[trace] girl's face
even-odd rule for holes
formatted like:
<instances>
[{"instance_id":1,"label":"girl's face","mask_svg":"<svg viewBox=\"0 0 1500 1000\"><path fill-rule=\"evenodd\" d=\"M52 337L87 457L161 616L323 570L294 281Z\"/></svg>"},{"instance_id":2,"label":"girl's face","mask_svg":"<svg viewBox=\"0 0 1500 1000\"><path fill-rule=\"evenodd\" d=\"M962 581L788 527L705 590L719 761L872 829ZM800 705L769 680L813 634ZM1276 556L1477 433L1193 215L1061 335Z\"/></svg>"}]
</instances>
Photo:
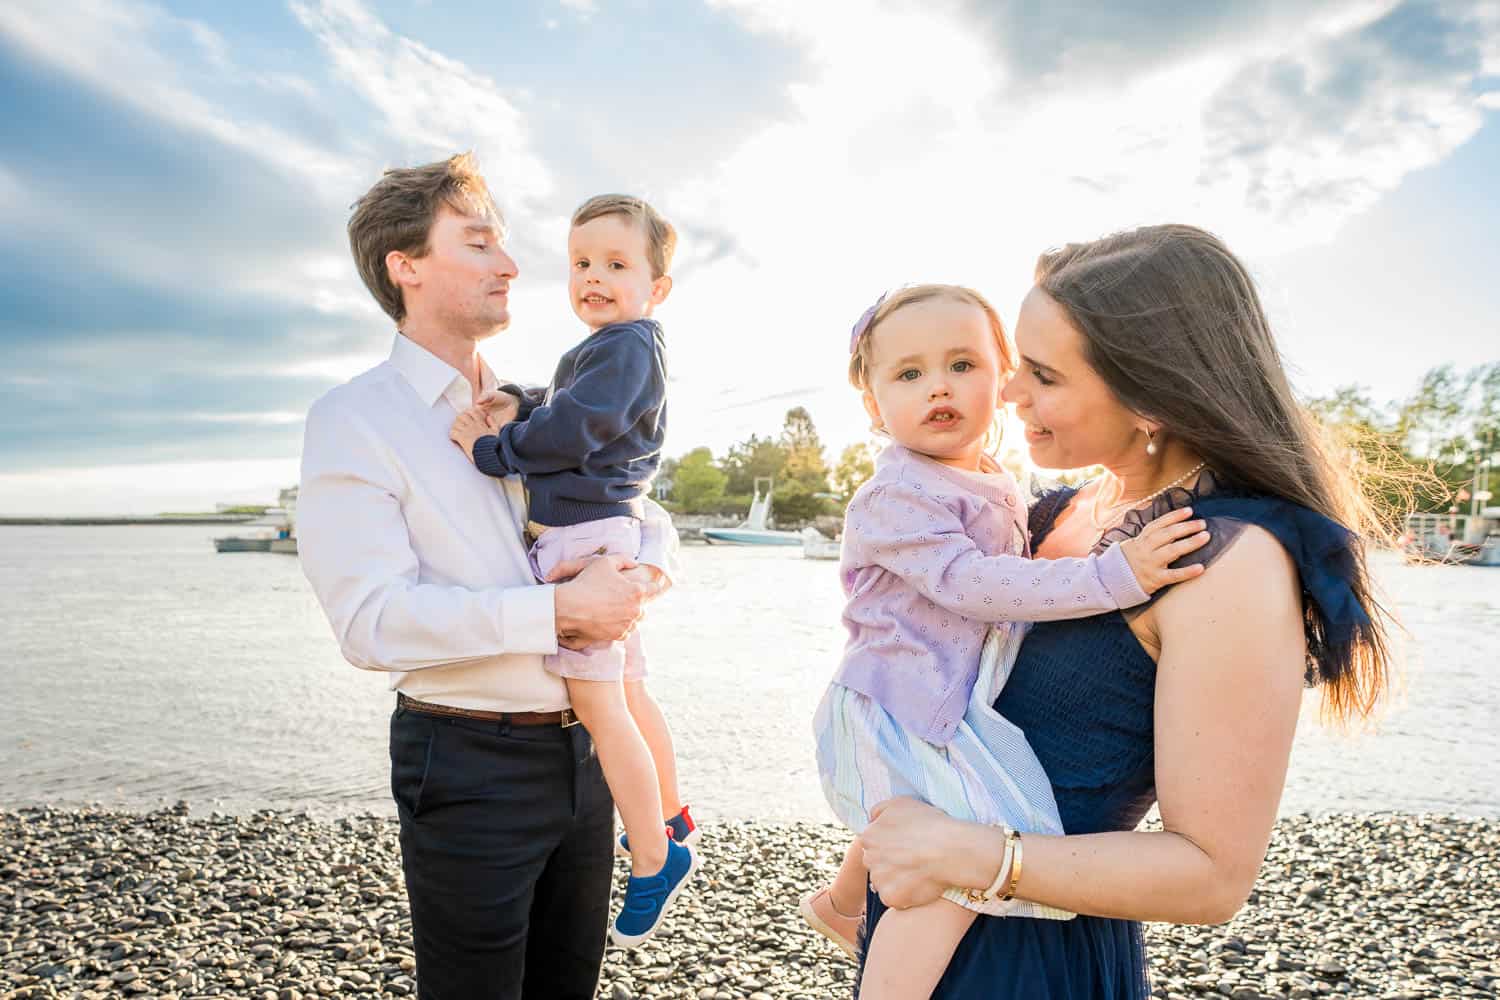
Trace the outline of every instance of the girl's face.
<instances>
[{"instance_id":1,"label":"girl's face","mask_svg":"<svg viewBox=\"0 0 1500 1000\"><path fill-rule=\"evenodd\" d=\"M1085 359L1085 339L1073 326L1063 308L1040 288L1033 288L1023 301L1015 332L1021 367L1003 388L1003 400L1015 405L1017 416L1023 421L1031 463L1046 469L1074 469L1094 465L1118 468L1139 450L1144 420L1126 407Z\"/></svg>"},{"instance_id":2,"label":"girl's face","mask_svg":"<svg viewBox=\"0 0 1500 1000\"><path fill-rule=\"evenodd\" d=\"M993 424L1004 375L999 347L984 311L969 302L937 297L900 308L885 318L869 336L873 337L864 403L873 421L901 445L949 465L977 471L985 434Z\"/></svg>"}]
</instances>

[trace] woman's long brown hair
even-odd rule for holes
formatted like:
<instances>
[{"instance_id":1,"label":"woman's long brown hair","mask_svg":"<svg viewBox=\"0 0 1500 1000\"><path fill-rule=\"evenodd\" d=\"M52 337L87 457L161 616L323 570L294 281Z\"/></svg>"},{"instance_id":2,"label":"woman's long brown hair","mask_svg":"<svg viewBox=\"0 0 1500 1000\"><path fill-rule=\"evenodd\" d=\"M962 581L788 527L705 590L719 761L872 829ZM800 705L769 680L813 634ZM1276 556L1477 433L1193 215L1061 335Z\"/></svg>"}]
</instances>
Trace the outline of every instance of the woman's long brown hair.
<instances>
[{"instance_id":1,"label":"woman's long brown hair","mask_svg":"<svg viewBox=\"0 0 1500 1000\"><path fill-rule=\"evenodd\" d=\"M1309 646L1308 681L1322 683L1325 716L1345 723L1372 715L1396 676L1387 631L1394 621L1376 597L1366 561L1366 541L1391 537L1348 461L1293 393L1254 284L1241 262L1214 235L1188 225L1167 225L1142 228L1050 251L1038 260L1035 283L1063 307L1086 342L1086 358L1121 401L1199 454L1222 479L1247 492L1283 499L1336 521L1351 532L1347 574L1354 598L1369 621L1331 650L1324 620L1310 604L1305 609Z\"/></svg>"}]
</instances>

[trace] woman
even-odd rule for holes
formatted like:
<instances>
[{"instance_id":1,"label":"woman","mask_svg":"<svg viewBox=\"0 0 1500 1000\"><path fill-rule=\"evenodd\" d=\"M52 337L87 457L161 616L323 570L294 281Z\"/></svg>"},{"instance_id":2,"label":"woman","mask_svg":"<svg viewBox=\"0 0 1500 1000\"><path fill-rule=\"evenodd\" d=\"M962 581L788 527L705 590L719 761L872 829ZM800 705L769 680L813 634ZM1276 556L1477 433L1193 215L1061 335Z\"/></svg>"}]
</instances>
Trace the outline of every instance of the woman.
<instances>
[{"instance_id":1,"label":"woman","mask_svg":"<svg viewBox=\"0 0 1500 1000\"><path fill-rule=\"evenodd\" d=\"M1044 254L1015 329L1022 366L1003 394L1024 422L1031 460L1046 469L1103 466L1106 472L1082 487L1044 494L1031 511L1032 544L1038 558L1081 556L1127 538L1160 513L1188 504L1208 522L1213 542L1187 559L1208 565L1201 577L1166 590L1140 610L1034 625L995 708L1025 731L1052 781L1066 836L1025 835L1009 854L1003 829L960 823L912 799L886 802L863 837L871 884L866 931L871 932L885 906L909 907L933 900L947 887L1010 887L1018 898L1080 913L1073 922L982 918L969 930L934 997L1145 998L1150 992L1140 920L1214 924L1236 913L1253 885L1276 817L1304 683L1322 685L1326 713L1343 720L1369 714L1384 692L1390 667L1382 610L1373 595L1360 537L1377 527L1350 474L1334 462L1293 397L1255 290L1244 268L1214 236L1187 226L1138 230ZM1159 804L1164 830L1134 831L1153 803Z\"/></svg>"}]
</instances>

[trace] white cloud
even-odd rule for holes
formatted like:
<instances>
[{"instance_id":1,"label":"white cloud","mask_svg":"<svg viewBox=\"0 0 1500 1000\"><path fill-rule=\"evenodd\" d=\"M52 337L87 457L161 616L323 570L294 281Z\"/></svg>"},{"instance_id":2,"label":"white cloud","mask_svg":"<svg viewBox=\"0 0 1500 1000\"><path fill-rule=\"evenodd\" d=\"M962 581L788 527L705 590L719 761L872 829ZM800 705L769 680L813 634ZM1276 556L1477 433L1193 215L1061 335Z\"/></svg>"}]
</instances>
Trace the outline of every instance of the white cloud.
<instances>
[{"instance_id":1,"label":"white cloud","mask_svg":"<svg viewBox=\"0 0 1500 1000\"><path fill-rule=\"evenodd\" d=\"M848 325L879 291L894 284L933 280L974 284L1010 316L1028 283L1036 253L1051 245L1144 223L1188 220L1215 230L1248 258L1320 242L1410 174L1450 153L1480 126L1472 85L1480 67L1472 50L1500 34L1458 9L1401 8L1422 30L1381 22L1397 6L1390 2L1274 6L1266 16L1160 57L1114 60L1102 76L1068 72L1100 47L1057 51L1042 87L1000 56L1045 43L1045 37L995 39L953 4L871 5L853 19L848 7L783 0L715 0L753 31L776 33L806 54L800 78L786 85L794 113L752 134L702 178L666 194L672 210L733 234L739 252L681 281L662 314L672 337L675 413L693 412L691 429L674 424L672 448L727 441L776 426L786 402L773 399L741 410L716 408L733 391L751 399L810 382L829 386L807 402L827 441L862 437L865 421L852 391L841 385ZM1301 82L1279 87L1288 72Z\"/></svg>"},{"instance_id":2,"label":"white cloud","mask_svg":"<svg viewBox=\"0 0 1500 1000\"><path fill-rule=\"evenodd\" d=\"M129 248L129 252L92 254L98 266L149 286L177 291L189 279L260 300L296 304L326 316L385 325L385 320L354 273L340 227L350 202L391 162L419 162L473 147L501 200L520 224L553 187L548 169L531 150L525 117L491 80L411 39L393 32L357 0L293 3L293 11L331 57L331 74L346 87L321 95L305 75L235 65L234 51L212 27L134 0L85 0L75 5L21 0L0 6L0 31L34 54L131 109L272 168L313 214L296 219L303 231L288 233L285 216L246 202L234 176L223 177L224 204L217 219L175 203L142 228L141 213L86 203L96 192L86 191L82 200L47 176L20 177L0 167L0 210L9 225L47 231L50 241L64 235L83 246ZM374 110L373 120L348 134L308 139L283 126L311 107L324 115L332 102L351 93L362 107ZM175 194L163 188L153 194L167 204Z\"/></svg>"},{"instance_id":3,"label":"white cloud","mask_svg":"<svg viewBox=\"0 0 1500 1000\"><path fill-rule=\"evenodd\" d=\"M599 9L597 0L559 0L560 6L586 19L598 13Z\"/></svg>"},{"instance_id":4,"label":"white cloud","mask_svg":"<svg viewBox=\"0 0 1500 1000\"><path fill-rule=\"evenodd\" d=\"M389 131L412 152L433 158L473 147L496 194L522 213L552 192L551 173L532 149L524 115L492 80L415 40L392 32L357 0L322 0L316 3L293 0L292 11L317 38L331 58L335 72L383 116Z\"/></svg>"},{"instance_id":5,"label":"white cloud","mask_svg":"<svg viewBox=\"0 0 1500 1000\"><path fill-rule=\"evenodd\" d=\"M345 191L357 172L349 159L308 142L267 120L234 113L196 92L183 78L179 58L168 53L173 40L184 35L210 66L223 71L229 67L226 47L217 34L200 22L178 18L155 6L123 0L86 0L62 5L41 0L14 0L0 6L0 30L34 54L136 111L218 142L279 170L301 183L325 184Z\"/></svg>"}]
</instances>

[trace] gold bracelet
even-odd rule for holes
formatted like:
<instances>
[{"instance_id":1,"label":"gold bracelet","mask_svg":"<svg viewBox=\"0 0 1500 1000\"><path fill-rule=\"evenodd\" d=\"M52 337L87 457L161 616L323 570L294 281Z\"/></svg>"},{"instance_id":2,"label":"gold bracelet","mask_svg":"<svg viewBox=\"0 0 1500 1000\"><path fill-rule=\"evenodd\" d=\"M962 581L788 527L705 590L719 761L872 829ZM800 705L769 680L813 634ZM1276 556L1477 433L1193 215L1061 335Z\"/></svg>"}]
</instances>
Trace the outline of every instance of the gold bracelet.
<instances>
[{"instance_id":1,"label":"gold bracelet","mask_svg":"<svg viewBox=\"0 0 1500 1000\"><path fill-rule=\"evenodd\" d=\"M1013 830L1010 835L1009 841L1013 847L1013 858L1010 873L1010 880L1001 901L1009 901L1013 899L1021 877L1023 862L1023 846L1020 831Z\"/></svg>"},{"instance_id":2,"label":"gold bracelet","mask_svg":"<svg viewBox=\"0 0 1500 1000\"><path fill-rule=\"evenodd\" d=\"M969 900L976 903L989 902L994 900L1010 871L1012 862L1011 851L1012 839L1016 832L1000 824L1001 829L1006 831L1006 846L996 875L989 887L981 891L971 888L965 890Z\"/></svg>"}]
</instances>

